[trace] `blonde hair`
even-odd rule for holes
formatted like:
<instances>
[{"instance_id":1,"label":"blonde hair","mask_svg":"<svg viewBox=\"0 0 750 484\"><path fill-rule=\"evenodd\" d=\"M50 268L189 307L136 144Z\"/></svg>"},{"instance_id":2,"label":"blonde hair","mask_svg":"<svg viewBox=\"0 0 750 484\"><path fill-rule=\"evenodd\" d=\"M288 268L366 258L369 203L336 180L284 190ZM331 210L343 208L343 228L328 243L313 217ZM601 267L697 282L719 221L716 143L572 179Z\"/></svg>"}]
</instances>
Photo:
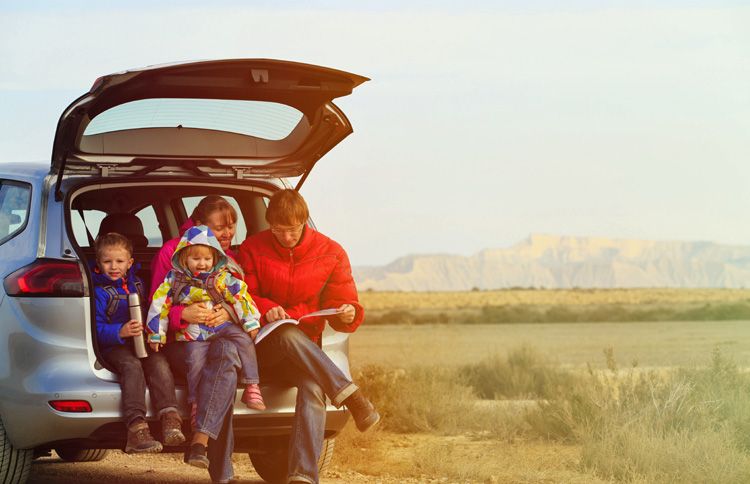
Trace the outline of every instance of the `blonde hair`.
<instances>
[{"instance_id":1,"label":"blonde hair","mask_svg":"<svg viewBox=\"0 0 750 484\"><path fill-rule=\"evenodd\" d=\"M191 245L185 247L180 250L178 256L178 260L181 266L186 268L187 266L188 257L196 255L204 250L208 250L211 254L213 261L212 265L216 265L220 257L219 251L213 247L207 245L199 244Z\"/></svg>"},{"instance_id":2,"label":"blonde hair","mask_svg":"<svg viewBox=\"0 0 750 484\"><path fill-rule=\"evenodd\" d=\"M296 225L306 223L309 217L309 209L304 199L296 190L290 189L284 189L276 192L270 199L265 215L267 222L272 225Z\"/></svg>"}]
</instances>

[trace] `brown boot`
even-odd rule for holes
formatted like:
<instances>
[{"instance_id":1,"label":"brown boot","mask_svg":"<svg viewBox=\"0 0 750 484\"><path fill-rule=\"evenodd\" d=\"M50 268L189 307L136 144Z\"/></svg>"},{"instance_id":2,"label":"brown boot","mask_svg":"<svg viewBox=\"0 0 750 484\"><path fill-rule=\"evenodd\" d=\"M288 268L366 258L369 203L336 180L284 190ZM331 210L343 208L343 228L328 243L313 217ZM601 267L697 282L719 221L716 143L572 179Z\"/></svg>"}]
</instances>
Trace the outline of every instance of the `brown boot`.
<instances>
[{"instance_id":1,"label":"brown boot","mask_svg":"<svg viewBox=\"0 0 750 484\"><path fill-rule=\"evenodd\" d=\"M151 434L147 423L142 420L138 420L137 423L132 424L128 429L127 441L125 449L125 453L157 453L162 451L162 444L154 439Z\"/></svg>"},{"instance_id":2,"label":"brown boot","mask_svg":"<svg viewBox=\"0 0 750 484\"><path fill-rule=\"evenodd\" d=\"M350 412L355 422L357 428L360 432L364 432L372 427L379 422L380 416L372 404L363 394L359 388L342 402Z\"/></svg>"},{"instance_id":3,"label":"brown boot","mask_svg":"<svg viewBox=\"0 0 750 484\"><path fill-rule=\"evenodd\" d=\"M184 443L186 439L181 430L182 426L182 421L178 412L174 411L170 411L162 415L161 419L163 440L164 445L174 446Z\"/></svg>"}]
</instances>

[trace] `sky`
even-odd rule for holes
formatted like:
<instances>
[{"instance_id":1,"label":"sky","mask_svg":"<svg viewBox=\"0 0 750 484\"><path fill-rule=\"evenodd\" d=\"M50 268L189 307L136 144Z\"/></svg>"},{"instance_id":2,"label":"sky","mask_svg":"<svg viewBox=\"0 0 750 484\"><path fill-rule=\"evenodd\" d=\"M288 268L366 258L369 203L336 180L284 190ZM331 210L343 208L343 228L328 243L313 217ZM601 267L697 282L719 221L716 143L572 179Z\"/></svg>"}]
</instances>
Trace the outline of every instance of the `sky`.
<instances>
[{"instance_id":1,"label":"sky","mask_svg":"<svg viewBox=\"0 0 750 484\"><path fill-rule=\"evenodd\" d=\"M130 68L176 61L229 58L277 58L333 67L372 78L336 103L351 121L355 132L320 160L302 188L318 228L345 246L354 265L382 265L404 255L437 253L469 255L485 248L509 247L533 234L714 242L737 245L750 245L750 17L750 6L740 1L499 1L495 2L383 1L364 6L356 2L193 1L0 2L0 162L49 160L56 124L64 107L87 90L98 76Z\"/></svg>"}]
</instances>

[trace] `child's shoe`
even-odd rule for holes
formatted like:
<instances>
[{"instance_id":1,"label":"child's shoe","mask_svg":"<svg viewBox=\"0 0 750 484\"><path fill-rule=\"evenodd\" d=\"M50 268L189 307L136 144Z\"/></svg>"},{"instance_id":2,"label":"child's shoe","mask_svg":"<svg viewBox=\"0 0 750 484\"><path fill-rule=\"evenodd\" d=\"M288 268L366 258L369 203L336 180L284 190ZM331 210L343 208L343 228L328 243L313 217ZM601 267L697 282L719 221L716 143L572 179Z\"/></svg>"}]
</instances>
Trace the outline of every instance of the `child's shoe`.
<instances>
[{"instance_id":1,"label":"child's shoe","mask_svg":"<svg viewBox=\"0 0 750 484\"><path fill-rule=\"evenodd\" d=\"M245 387L241 400L249 408L256 410L264 410L266 409L259 386L258 384L250 384Z\"/></svg>"},{"instance_id":2,"label":"child's shoe","mask_svg":"<svg viewBox=\"0 0 750 484\"><path fill-rule=\"evenodd\" d=\"M172 446L179 445L185 442L185 437L182 431L182 421L180 415L175 411L170 411L161 416L163 444Z\"/></svg>"},{"instance_id":3,"label":"child's shoe","mask_svg":"<svg viewBox=\"0 0 750 484\"><path fill-rule=\"evenodd\" d=\"M158 453L162 451L162 444L154 439L151 434L148 424L144 420L139 420L138 422L131 425L128 429L127 440L125 450L126 453Z\"/></svg>"},{"instance_id":4,"label":"child's shoe","mask_svg":"<svg viewBox=\"0 0 750 484\"><path fill-rule=\"evenodd\" d=\"M203 444L197 443L191 445L189 451L188 455L186 459L186 463L195 467L206 469L209 467L209 460L207 457L206 447Z\"/></svg>"}]
</instances>

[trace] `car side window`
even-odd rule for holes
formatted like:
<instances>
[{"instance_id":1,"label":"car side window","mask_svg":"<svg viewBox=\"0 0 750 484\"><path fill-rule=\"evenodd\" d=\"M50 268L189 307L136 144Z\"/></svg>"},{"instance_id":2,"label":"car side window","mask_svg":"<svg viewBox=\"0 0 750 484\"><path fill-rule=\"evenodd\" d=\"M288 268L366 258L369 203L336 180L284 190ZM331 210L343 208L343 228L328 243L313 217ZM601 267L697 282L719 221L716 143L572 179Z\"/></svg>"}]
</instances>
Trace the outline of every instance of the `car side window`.
<instances>
[{"instance_id":1,"label":"car side window","mask_svg":"<svg viewBox=\"0 0 750 484\"><path fill-rule=\"evenodd\" d=\"M238 202L234 197L226 195L221 196L236 210L238 217L236 232L231 245L236 245L244 241L247 235L247 229L245 221L245 217ZM185 211L188 215L191 214L200 201L205 197L199 196L197 197L186 197L182 199Z\"/></svg>"},{"instance_id":2,"label":"car side window","mask_svg":"<svg viewBox=\"0 0 750 484\"><path fill-rule=\"evenodd\" d=\"M71 221L74 235L77 245L81 247L92 247L93 245L88 237L95 239L99 232L99 228L102 221L107 214L99 210L85 210L81 211L73 210L71 213Z\"/></svg>"},{"instance_id":3,"label":"car side window","mask_svg":"<svg viewBox=\"0 0 750 484\"><path fill-rule=\"evenodd\" d=\"M21 232L26 226L29 214L31 197L31 186L28 184L4 180L0 180L0 246Z\"/></svg>"},{"instance_id":4,"label":"car side window","mask_svg":"<svg viewBox=\"0 0 750 484\"><path fill-rule=\"evenodd\" d=\"M156 214L153 206L147 206L139 211L135 214L142 222L144 233L148 240L148 247L161 247L163 244L163 239Z\"/></svg>"}]
</instances>

